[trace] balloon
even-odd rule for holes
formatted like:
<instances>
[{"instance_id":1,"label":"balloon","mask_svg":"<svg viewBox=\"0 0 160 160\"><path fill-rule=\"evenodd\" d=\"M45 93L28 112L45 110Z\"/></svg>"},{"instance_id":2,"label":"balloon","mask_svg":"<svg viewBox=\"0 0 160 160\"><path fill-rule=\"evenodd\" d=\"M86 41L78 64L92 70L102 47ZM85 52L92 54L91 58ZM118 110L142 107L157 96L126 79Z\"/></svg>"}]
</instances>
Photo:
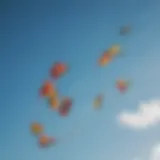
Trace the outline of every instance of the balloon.
<instances>
[{"instance_id":1,"label":"balloon","mask_svg":"<svg viewBox=\"0 0 160 160\"><path fill-rule=\"evenodd\" d=\"M53 138L49 137L45 135L41 135L39 138L39 145L42 147L48 147L55 143L56 140Z\"/></svg>"},{"instance_id":2,"label":"balloon","mask_svg":"<svg viewBox=\"0 0 160 160\"><path fill-rule=\"evenodd\" d=\"M120 28L120 35L123 35L121 36L125 35L131 31L131 27L129 26L124 26Z\"/></svg>"},{"instance_id":3,"label":"balloon","mask_svg":"<svg viewBox=\"0 0 160 160\"><path fill-rule=\"evenodd\" d=\"M113 45L108 51L109 53L112 57L116 55L120 52L120 45Z\"/></svg>"},{"instance_id":4,"label":"balloon","mask_svg":"<svg viewBox=\"0 0 160 160\"><path fill-rule=\"evenodd\" d=\"M99 95L95 98L94 103L94 108L97 109L101 108L103 99L103 96L101 95Z\"/></svg>"},{"instance_id":5,"label":"balloon","mask_svg":"<svg viewBox=\"0 0 160 160\"><path fill-rule=\"evenodd\" d=\"M117 88L121 93L125 93L128 88L128 83L129 85L128 81L122 80L118 80L116 84Z\"/></svg>"},{"instance_id":6,"label":"balloon","mask_svg":"<svg viewBox=\"0 0 160 160\"><path fill-rule=\"evenodd\" d=\"M72 104L72 100L69 98L64 98L61 103L59 108L59 112L61 116L67 116L71 108Z\"/></svg>"},{"instance_id":7,"label":"balloon","mask_svg":"<svg viewBox=\"0 0 160 160\"><path fill-rule=\"evenodd\" d=\"M42 133L43 132L43 128L42 125L36 122L34 123L32 123L31 126L31 132L36 135L38 135Z\"/></svg>"},{"instance_id":8,"label":"balloon","mask_svg":"<svg viewBox=\"0 0 160 160\"><path fill-rule=\"evenodd\" d=\"M53 85L50 81L46 81L43 85L40 90L40 94L45 97L49 97L54 95L55 93L55 89Z\"/></svg>"},{"instance_id":9,"label":"balloon","mask_svg":"<svg viewBox=\"0 0 160 160\"><path fill-rule=\"evenodd\" d=\"M59 96L51 96L49 99L49 103L51 107L51 108L55 109L59 109L58 108L60 104L58 97Z\"/></svg>"},{"instance_id":10,"label":"balloon","mask_svg":"<svg viewBox=\"0 0 160 160\"><path fill-rule=\"evenodd\" d=\"M66 64L60 62L56 62L58 63L55 63L52 67L50 71L51 77L55 78L53 79L58 79L59 78L66 73L66 72L68 68Z\"/></svg>"},{"instance_id":11,"label":"balloon","mask_svg":"<svg viewBox=\"0 0 160 160\"><path fill-rule=\"evenodd\" d=\"M104 66L108 64L112 59L112 58L108 52L106 52L100 57L99 62L100 67L101 66Z\"/></svg>"}]
</instances>

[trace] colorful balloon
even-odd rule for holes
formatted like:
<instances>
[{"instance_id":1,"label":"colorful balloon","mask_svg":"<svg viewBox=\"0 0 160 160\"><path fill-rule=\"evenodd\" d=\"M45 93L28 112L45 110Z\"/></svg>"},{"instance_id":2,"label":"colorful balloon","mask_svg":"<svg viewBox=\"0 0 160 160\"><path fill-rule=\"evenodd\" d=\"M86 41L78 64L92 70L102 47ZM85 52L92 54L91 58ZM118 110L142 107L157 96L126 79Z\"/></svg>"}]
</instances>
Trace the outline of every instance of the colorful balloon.
<instances>
[{"instance_id":1,"label":"colorful balloon","mask_svg":"<svg viewBox=\"0 0 160 160\"><path fill-rule=\"evenodd\" d=\"M94 108L96 109L100 109L102 106L103 96L101 95L99 95L95 98L94 103Z\"/></svg>"},{"instance_id":2,"label":"colorful balloon","mask_svg":"<svg viewBox=\"0 0 160 160\"><path fill-rule=\"evenodd\" d=\"M52 95L56 94L55 89L53 85L50 81L46 81L41 88L40 91L41 96L47 97L54 96Z\"/></svg>"},{"instance_id":3,"label":"colorful balloon","mask_svg":"<svg viewBox=\"0 0 160 160\"><path fill-rule=\"evenodd\" d=\"M48 99L49 101L50 107L54 109L58 109L58 108L60 104L58 97L59 96L52 96Z\"/></svg>"},{"instance_id":4,"label":"colorful balloon","mask_svg":"<svg viewBox=\"0 0 160 160\"><path fill-rule=\"evenodd\" d=\"M55 63L52 67L50 71L51 77L55 78L53 79L58 79L59 78L66 73L66 72L68 68L66 64L60 62L56 62L58 63Z\"/></svg>"},{"instance_id":5,"label":"colorful balloon","mask_svg":"<svg viewBox=\"0 0 160 160\"><path fill-rule=\"evenodd\" d=\"M116 84L117 89L122 93L125 93L127 91L129 82L124 80L118 80Z\"/></svg>"},{"instance_id":6,"label":"colorful balloon","mask_svg":"<svg viewBox=\"0 0 160 160\"><path fill-rule=\"evenodd\" d=\"M32 123L31 126L31 132L36 135L38 135L42 133L43 132L43 128L42 125L36 122L34 123Z\"/></svg>"},{"instance_id":7,"label":"colorful balloon","mask_svg":"<svg viewBox=\"0 0 160 160\"><path fill-rule=\"evenodd\" d=\"M109 53L110 52L105 52L100 58L98 61L98 62L100 66L104 66L108 64L112 59L112 58Z\"/></svg>"},{"instance_id":8,"label":"colorful balloon","mask_svg":"<svg viewBox=\"0 0 160 160\"><path fill-rule=\"evenodd\" d=\"M71 108L72 104L72 100L69 98L67 97L63 99L59 107L59 112L61 116L67 116Z\"/></svg>"},{"instance_id":9,"label":"colorful balloon","mask_svg":"<svg viewBox=\"0 0 160 160\"><path fill-rule=\"evenodd\" d=\"M109 49L108 51L109 53L112 57L120 53L120 45L114 45L110 48Z\"/></svg>"},{"instance_id":10,"label":"colorful balloon","mask_svg":"<svg viewBox=\"0 0 160 160\"><path fill-rule=\"evenodd\" d=\"M53 138L49 137L45 135L41 135L39 138L39 145L42 147L48 147L52 145L53 144L55 144L56 140Z\"/></svg>"}]
</instances>

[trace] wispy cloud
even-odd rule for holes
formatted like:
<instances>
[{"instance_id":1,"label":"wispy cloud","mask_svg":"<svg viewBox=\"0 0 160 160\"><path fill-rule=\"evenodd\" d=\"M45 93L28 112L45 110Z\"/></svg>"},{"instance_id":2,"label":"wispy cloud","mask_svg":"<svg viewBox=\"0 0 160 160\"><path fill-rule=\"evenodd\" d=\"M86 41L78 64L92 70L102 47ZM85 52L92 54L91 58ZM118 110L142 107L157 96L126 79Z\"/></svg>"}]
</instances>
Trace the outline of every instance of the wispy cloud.
<instances>
[{"instance_id":1,"label":"wispy cloud","mask_svg":"<svg viewBox=\"0 0 160 160\"><path fill-rule=\"evenodd\" d=\"M118 116L118 119L120 122L122 124L133 129L144 129L152 125L154 125L160 122L160 100L152 100L147 103L141 103L138 108L137 111L133 112L125 111L121 112Z\"/></svg>"},{"instance_id":2,"label":"wispy cloud","mask_svg":"<svg viewBox=\"0 0 160 160\"><path fill-rule=\"evenodd\" d=\"M151 151L150 159L148 160L160 160L160 144L158 144L154 146Z\"/></svg>"},{"instance_id":3,"label":"wispy cloud","mask_svg":"<svg viewBox=\"0 0 160 160\"><path fill-rule=\"evenodd\" d=\"M160 143L155 145L151 148L151 149L148 156L147 160L160 160ZM140 158L132 159L135 160L144 160L147 158L142 157Z\"/></svg>"}]
</instances>

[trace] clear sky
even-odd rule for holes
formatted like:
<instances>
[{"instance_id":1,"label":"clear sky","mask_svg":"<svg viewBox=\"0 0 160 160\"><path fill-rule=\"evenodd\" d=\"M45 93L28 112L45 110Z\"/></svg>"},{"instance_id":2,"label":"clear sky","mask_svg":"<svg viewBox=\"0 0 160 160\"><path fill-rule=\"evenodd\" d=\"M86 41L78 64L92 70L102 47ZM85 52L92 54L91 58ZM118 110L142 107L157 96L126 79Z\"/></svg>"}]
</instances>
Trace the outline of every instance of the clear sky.
<instances>
[{"instance_id":1,"label":"clear sky","mask_svg":"<svg viewBox=\"0 0 160 160\"><path fill-rule=\"evenodd\" d=\"M5 160L105 160L109 159L114 160L131 160L137 157L144 157L149 159L148 153L154 144L160 142L160 130L158 126L154 126L148 129L138 131L120 126L117 116L122 110L135 110L143 99L147 101L160 98L160 34L160 0L154 0L58 0L53 1L43 0L30 0L26 1L20 0L11 1L0 0L1 25L0 30L1 35L0 70L1 75L0 82L0 86L1 90L0 95L0 159ZM38 90L44 80L49 77L49 69L55 61L63 61L69 64L70 70L64 77L57 82L57 87L62 95L70 96L74 98L74 102L73 109L68 117L65 118L59 117L57 113L49 110L45 101L39 97ZM37 121L44 124L46 133L51 136L65 139L54 147L44 150L37 147L36 138L31 135L29 126L32 121ZM97 67L97 60L104 50L108 48L115 43L121 44L125 56L115 59L109 66L102 68ZM119 78L126 78L131 80L132 84L126 95L122 95L115 89L115 81ZM92 107L94 97L101 92L105 92L105 99L103 109L96 113ZM119 27L130 23L132 27L132 32L126 36L123 37L119 35ZM81 130L80 134L74 137L71 136L74 130Z\"/></svg>"}]
</instances>

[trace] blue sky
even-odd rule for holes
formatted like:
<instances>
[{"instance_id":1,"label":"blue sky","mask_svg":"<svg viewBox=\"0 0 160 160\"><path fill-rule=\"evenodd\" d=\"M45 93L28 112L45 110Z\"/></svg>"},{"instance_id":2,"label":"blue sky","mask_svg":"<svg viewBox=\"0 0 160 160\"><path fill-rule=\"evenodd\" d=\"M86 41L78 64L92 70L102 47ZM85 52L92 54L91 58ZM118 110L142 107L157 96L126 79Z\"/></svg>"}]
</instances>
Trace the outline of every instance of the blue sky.
<instances>
[{"instance_id":1,"label":"blue sky","mask_svg":"<svg viewBox=\"0 0 160 160\"><path fill-rule=\"evenodd\" d=\"M160 38L160 23L159 19L160 11L160 2L157 0L150 1L138 0L110 0L106 1L102 0L86 0L28 1L5 1L1 0L1 38L0 70L1 74L0 85L1 89L0 98L1 96L0 105L1 109L0 114L0 123L1 127L0 138L0 159L7 160L50 160L54 159L59 160L104 160L108 159L119 160L124 160L133 159L137 156L148 158L147 153L154 144L159 142L160 128L156 126L140 131L131 130L120 126L116 117L123 110L135 110L138 106L141 100L150 100L160 98L160 77L159 73L160 61L159 46ZM62 95L70 96L74 98L73 110L69 116L65 118L59 117L57 113L49 110L44 100L39 98L38 94L38 90L44 80L48 78L49 69L54 61L63 61L69 64L70 68L70 72L57 82L57 87ZM63 137L67 141L61 141L57 146L44 150L37 148L36 139L30 133L29 126L32 121L38 121L44 125L46 131L49 135L62 138ZM125 55L116 59L108 66L104 68L98 68L96 64L98 58L102 52L116 42L121 45ZM123 96L117 92L114 85L116 80L122 77L132 80L132 85L127 94ZM101 92L105 92L105 100L103 109L99 112L95 112L92 107L94 97ZM119 36L119 27L127 24L131 24L133 28L131 33L124 37ZM70 135L77 129L81 130L80 135L73 137Z\"/></svg>"}]
</instances>

